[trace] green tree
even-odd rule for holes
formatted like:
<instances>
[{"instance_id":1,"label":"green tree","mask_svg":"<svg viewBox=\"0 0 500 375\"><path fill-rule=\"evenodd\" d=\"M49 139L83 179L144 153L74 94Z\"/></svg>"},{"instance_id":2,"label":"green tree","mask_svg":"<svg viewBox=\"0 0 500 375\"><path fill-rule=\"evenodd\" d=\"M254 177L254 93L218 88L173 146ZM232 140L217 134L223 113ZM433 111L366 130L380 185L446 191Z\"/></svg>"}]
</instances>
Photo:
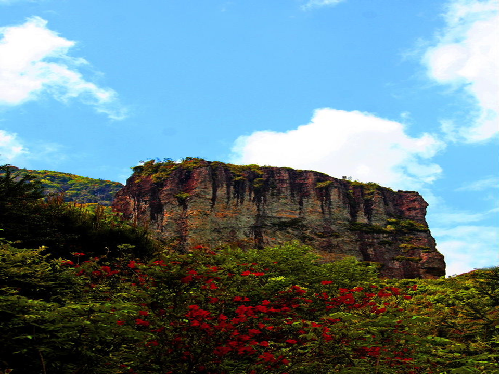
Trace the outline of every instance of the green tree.
<instances>
[{"instance_id":1,"label":"green tree","mask_svg":"<svg viewBox=\"0 0 500 375\"><path fill-rule=\"evenodd\" d=\"M17 205L20 203L33 202L43 197L43 191L41 182L35 179L35 176L28 173L23 173L16 171L15 167L8 164L0 165L0 207L5 209L7 205Z\"/></svg>"}]
</instances>

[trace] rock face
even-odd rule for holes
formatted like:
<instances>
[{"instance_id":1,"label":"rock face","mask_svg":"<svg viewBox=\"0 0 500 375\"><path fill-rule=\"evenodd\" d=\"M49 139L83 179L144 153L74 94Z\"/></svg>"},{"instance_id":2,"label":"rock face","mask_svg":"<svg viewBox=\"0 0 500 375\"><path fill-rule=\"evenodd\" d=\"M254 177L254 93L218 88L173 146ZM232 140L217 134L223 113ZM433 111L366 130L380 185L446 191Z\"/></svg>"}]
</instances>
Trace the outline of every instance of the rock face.
<instances>
[{"instance_id":1,"label":"rock face","mask_svg":"<svg viewBox=\"0 0 500 375\"><path fill-rule=\"evenodd\" d=\"M445 259L437 250L425 219L427 203L416 191L396 191L371 183L366 184L331 177L323 173L274 167L260 167L256 165L240 166L218 162L210 162L196 158L187 158L181 164L170 161L159 163L151 161L135 168L125 187L118 192L112 207L127 218L156 230L179 251L185 251L197 245L216 247L230 245L245 248L271 246L292 240L298 240L313 247L328 261L351 255L360 260L379 263L382 276L394 278L435 278L445 275Z\"/></svg>"}]
</instances>

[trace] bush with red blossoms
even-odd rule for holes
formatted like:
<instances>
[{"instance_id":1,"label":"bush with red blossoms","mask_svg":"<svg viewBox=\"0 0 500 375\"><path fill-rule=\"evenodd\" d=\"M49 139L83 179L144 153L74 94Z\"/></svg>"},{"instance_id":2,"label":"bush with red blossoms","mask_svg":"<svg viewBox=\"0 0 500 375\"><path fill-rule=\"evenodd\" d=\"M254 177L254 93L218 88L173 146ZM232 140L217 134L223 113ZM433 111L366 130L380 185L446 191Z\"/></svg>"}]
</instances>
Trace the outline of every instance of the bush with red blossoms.
<instances>
[{"instance_id":1,"label":"bush with red blossoms","mask_svg":"<svg viewBox=\"0 0 500 375\"><path fill-rule=\"evenodd\" d=\"M289 244L278 248L255 250L223 249L213 253L202 247L185 254L165 252L152 259L102 259L78 257L80 264L66 260L53 261L54 277L64 277L66 292L57 300L20 305L13 289L0 307L6 312L12 310L23 320L5 320L2 330L11 329L10 341L22 343L24 350L36 360L33 369L50 372L227 373L412 373L451 372L459 369L480 372L490 371L495 363L495 333L491 330L497 313L493 299L495 285L488 273L478 274L477 279L457 279L456 284L445 280L380 280L370 266L348 259L331 264L321 264L309 248L296 244ZM482 290L484 299L469 309L468 304ZM40 266L50 270L42 258Z\"/></svg>"}]
</instances>

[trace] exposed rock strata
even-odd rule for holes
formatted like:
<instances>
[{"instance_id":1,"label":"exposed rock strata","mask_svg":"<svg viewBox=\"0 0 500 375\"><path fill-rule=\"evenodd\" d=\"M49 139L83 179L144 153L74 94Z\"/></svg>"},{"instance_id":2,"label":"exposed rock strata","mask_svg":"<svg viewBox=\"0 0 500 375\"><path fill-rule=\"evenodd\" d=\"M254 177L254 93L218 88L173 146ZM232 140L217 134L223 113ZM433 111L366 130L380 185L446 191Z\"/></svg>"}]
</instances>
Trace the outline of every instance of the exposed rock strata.
<instances>
[{"instance_id":1,"label":"exposed rock strata","mask_svg":"<svg viewBox=\"0 0 500 375\"><path fill-rule=\"evenodd\" d=\"M433 278L445 275L444 257L437 250L425 219L427 203L416 191L396 191L373 184L363 184L345 179L338 179L319 172L294 170L289 168L246 166L239 166L190 158L182 163L155 163L151 161L136 168L126 185L117 195L113 204L113 209L124 214L126 218L145 224L158 232L181 252L200 244L215 247L229 244L244 247L263 247L297 239L317 249L327 261L350 255L362 260L380 263L382 275L393 278Z\"/></svg>"}]
</instances>

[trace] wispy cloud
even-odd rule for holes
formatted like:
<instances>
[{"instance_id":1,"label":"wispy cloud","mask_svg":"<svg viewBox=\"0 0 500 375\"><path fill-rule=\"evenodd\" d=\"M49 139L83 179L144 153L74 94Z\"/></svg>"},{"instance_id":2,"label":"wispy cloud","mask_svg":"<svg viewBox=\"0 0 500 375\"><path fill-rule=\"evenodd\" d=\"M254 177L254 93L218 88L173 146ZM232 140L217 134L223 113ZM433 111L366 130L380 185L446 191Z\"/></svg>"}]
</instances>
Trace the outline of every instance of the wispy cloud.
<instances>
[{"instance_id":1,"label":"wispy cloud","mask_svg":"<svg viewBox=\"0 0 500 375\"><path fill-rule=\"evenodd\" d=\"M67 154L64 149L64 147L59 144L42 140L27 142L19 137L18 134L10 132L4 130L0 130L0 164L10 164L22 167L29 167L37 163L43 162L48 165L56 166L61 162L67 159Z\"/></svg>"},{"instance_id":2,"label":"wispy cloud","mask_svg":"<svg viewBox=\"0 0 500 375\"><path fill-rule=\"evenodd\" d=\"M486 178L469 183L465 184L460 187L455 190L457 191L482 191L488 189L498 189L499 185L498 177L491 176Z\"/></svg>"},{"instance_id":3,"label":"wispy cloud","mask_svg":"<svg viewBox=\"0 0 500 375\"><path fill-rule=\"evenodd\" d=\"M440 166L428 160L438 153L445 145L431 134L423 134L417 139L406 134L403 124L377 117L370 113L323 108L316 110L310 123L286 132L258 131L248 136L242 136L237 139L233 148L233 161L239 163L254 163L317 170L337 177L350 176L364 182L374 182L400 189L418 189L439 177L441 170Z\"/></svg>"},{"instance_id":4,"label":"wispy cloud","mask_svg":"<svg viewBox=\"0 0 500 375\"><path fill-rule=\"evenodd\" d=\"M474 225L463 225L452 228L434 228L432 232L437 241L438 249L445 257L447 268L447 275L450 276L467 272L474 268L480 268L498 265L498 231L496 227Z\"/></svg>"},{"instance_id":5,"label":"wispy cloud","mask_svg":"<svg viewBox=\"0 0 500 375\"><path fill-rule=\"evenodd\" d=\"M47 21L39 17L31 17L23 25L0 28L0 35L4 35L0 42L0 105L9 106L16 106L31 100L35 100L45 95L49 95L62 102L67 102L76 98L84 103L93 107L98 112L106 114L111 119L120 120L126 117L126 110L118 101L117 93L109 88L103 88L85 79L77 68L90 65L87 61L81 58L72 57L67 53L76 43L60 36L47 28Z\"/></svg>"},{"instance_id":6,"label":"wispy cloud","mask_svg":"<svg viewBox=\"0 0 500 375\"><path fill-rule=\"evenodd\" d=\"M17 158L26 154L28 154L28 150L23 146L17 135L17 134L8 132L0 129L0 164L8 163L9 164L13 162Z\"/></svg>"},{"instance_id":7,"label":"wispy cloud","mask_svg":"<svg viewBox=\"0 0 500 375\"><path fill-rule=\"evenodd\" d=\"M300 8L304 9L302 10L307 10L315 8L323 7L328 6L334 6L346 0L310 0Z\"/></svg>"},{"instance_id":8,"label":"wispy cloud","mask_svg":"<svg viewBox=\"0 0 500 375\"><path fill-rule=\"evenodd\" d=\"M0 5L9 5L17 3L26 2L35 2L46 1L44 0L0 0Z\"/></svg>"},{"instance_id":9,"label":"wispy cloud","mask_svg":"<svg viewBox=\"0 0 500 375\"><path fill-rule=\"evenodd\" d=\"M450 2L444 15L446 23L445 28L438 33L432 46L427 49L422 60L427 69L428 75L432 80L444 85L448 85L456 90L463 90L470 96L471 102L477 109L466 125L457 125L451 119L443 120L442 129L451 141L477 142L489 139L498 133L498 47L499 43L498 34L498 0L455 0Z\"/></svg>"}]
</instances>

